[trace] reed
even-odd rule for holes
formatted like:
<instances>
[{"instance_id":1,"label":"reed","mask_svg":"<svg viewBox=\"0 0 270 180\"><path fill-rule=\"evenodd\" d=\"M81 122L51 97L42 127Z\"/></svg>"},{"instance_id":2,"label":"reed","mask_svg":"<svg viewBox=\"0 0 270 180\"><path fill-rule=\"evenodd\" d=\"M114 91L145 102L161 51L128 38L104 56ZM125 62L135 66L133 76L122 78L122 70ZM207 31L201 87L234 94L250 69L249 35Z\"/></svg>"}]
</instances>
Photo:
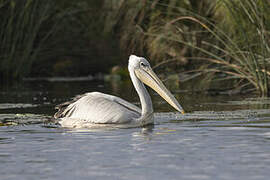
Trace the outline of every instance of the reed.
<instances>
[{"instance_id":1,"label":"reed","mask_svg":"<svg viewBox=\"0 0 270 180\"><path fill-rule=\"evenodd\" d=\"M93 33L96 24L97 18L92 16L96 14L91 12L101 6L96 0L95 2L82 0L74 1L56 0L19 0L0 0L0 14L1 18L0 25L0 79L7 81L8 80L20 79L34 72L34 74L38 74L40 69L47 69L42 75L49 75L53 70L52 66L60 59L64 59L70 57L85 64L91 55L91 48L89 44L90 39L89 34L92 33L92 36L96 37ZM90 22L92 19L95 23ZM97 2L97 5L92 5Z\"/></svg>"},{"instance_id":2,"label":"reed","mask_svg":"<svg viewBox=\"0 0 270 180\"><path fill-rule=\"evenodd\" d=\"M210 74L211 78L207 75L208 80L231 81L236 88L243 92L257 91L263 96L269 95L269 79L270 73L269 68L270 64L269 37L270 8L269 1L261 0L236 0L196 1L183 1L169 0L167 1L141 1L140 5L132 6L132 14L130 9L125 11L125 15L130 13L132 18L125 19L119 23L121 27L121 42L124 47L128 48L127 52L132 52L134 51L142 53L146 51L152 59L158 59L157 64L165 64L170 62L175 67L181 67L179 65L188 65L189 72L202 72ZM127 2L123 2L119 9L123 15L123 9L129 7Z\"/></svg>"},{"instance_id":3,"label":"reed","mask_svg":"<svg viewBox=\"0 0 270 180\"><path fill-rule=\"evenodd\" d=\"M4 78L17 78L22 77L28 73L31 66L37 57L38 54L46 48L44 44L48 39L55 31L57 27L56 24L52 24L48 31L43 34L39 33L44 24L50 18L54 15L55 11L52 4L41 0L24 0L20 1L10 0L2 0L0 3L0 12L1 16L0 27L0 42L1 40L0 49L0 64L1 62L0 70Z\"/></svg>"},{"instance_id":4,"label":"reed","mask_svg":"<svg viewBox=\"0 0 270 180\"><path fill-rule=\"evenodd\" d=\"M80 0L76 1L54 0L19 0L0 0L0 79L14 79L24 77L33 71L33 65L43 67L55 60L64 57L71 57L78 60L84 59L88 63L100 64L100 68L104 68L105 63L108 67L116 62L125 64L116 58L112 61L104 60L95 60L90 56L98 52L103 55L105 47L115 46L115 41L119 42L122 53L124 57L132 53L149 57L157 67L167 67L175 73L182 71L204 75L209 82L221 82L226 81L235 88L243 92L257 91L263 96L269 95L270 57L270 2L265 0L206 0L202 1L190 0L145 0L141 1L133 0L126 1L122 0L94 1ZM89 71L88 66L77 66L81 73L83 68ZM75 64L84 64L76 62Z\"/></svg>"},{"instance_id":5,"label":"reed","mask_svg":"<svg viewBox=\"0 0 270 180\"><path fill-rule=\"evenodd\" d=\"M226 74L226 77L222 76L221 80L235 80L235 88L241 88L245 91L249 92L253 89L257 90L261 96L265 96L269 95L269 83L270 71L268 70L270 66L269 32L270 28L269 20L270 16L266 13L270 10L270 6L269 2L261 0L256 1L250 0L242 1L225 0L221 1L220 0L217 8L222 8L222 12L227 16L219 23L214 24L204 17L197 16L196 18L190 17L181 17L176 20L189 20L199 24L209 33L215 38L210 41L204 41L202 42L207 48L191 45L191 47L199 50L208 56L204 57L192 57L189 59L198 59L205 60L211 63L208 68L203 70L206 72L216 72L217 75L213 78L217 78L220 73ZM187 42L179 42L183 44Z\"/></svg>"},{"instance_id":6,"label":"reed","mask_svg":"<svg viewBox=\"0 0 270 180\"><path fill-rule=\"evenodd\" d=\"M269 13L270 7L270 2L263 0L255 0L257 1L249 0L243 1L223 0L221 4L226 10L230 16L224 19L224 23L220 24L220 28L224 29L223 32L226 36L228 44L225 53L229 54L232 58L227 58L230 60L225 60L225 62L236 65L230 69L227 65L223 65L223 68L228 68L232 71L237 72L238 75L244 76L244 78L240 78L239 81L243 79L247 80L249 84L256 88L257 91L260 92L261 96L265 96L269 95L270 59L270 21L269 23L270 17ZM225 56L224 59L219 62L224 62ZM227 25L231 25L231 27Z\"/></svg>"}]
</instances>

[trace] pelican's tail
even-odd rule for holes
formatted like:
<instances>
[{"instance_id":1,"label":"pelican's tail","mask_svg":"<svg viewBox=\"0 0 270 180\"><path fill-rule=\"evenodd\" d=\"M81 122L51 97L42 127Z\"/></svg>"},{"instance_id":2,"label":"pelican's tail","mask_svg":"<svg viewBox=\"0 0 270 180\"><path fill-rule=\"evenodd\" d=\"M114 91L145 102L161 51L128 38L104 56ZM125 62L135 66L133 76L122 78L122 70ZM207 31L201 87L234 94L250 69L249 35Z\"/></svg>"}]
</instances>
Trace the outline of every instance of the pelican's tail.
<instances>
[{"instance_id":1,"label":"pelican's tail","mask_svg":"<svg viewBox=\"0 0 270 180\"><path fill-rule=\"evenodd\" d=\"M69 115L71 115L74 109L75 108L71 108L69 105L75 102L81 98L87 95L85 94L81 94L83 95L79 95L75 97L70 101L65 102L56 106L55 109L58 110L54 115L54 118L60 118L69 117Z\"/></svg>"}]
</instances>

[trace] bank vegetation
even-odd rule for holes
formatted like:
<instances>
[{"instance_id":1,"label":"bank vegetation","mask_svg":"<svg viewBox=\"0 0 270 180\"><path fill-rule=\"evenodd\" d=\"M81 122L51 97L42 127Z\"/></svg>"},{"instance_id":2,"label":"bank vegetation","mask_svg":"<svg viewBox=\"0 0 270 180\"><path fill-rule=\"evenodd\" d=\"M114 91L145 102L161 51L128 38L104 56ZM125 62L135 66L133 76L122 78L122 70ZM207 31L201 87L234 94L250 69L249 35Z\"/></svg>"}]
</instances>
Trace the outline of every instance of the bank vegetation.
<instances>
[{"instance_id":1,"label":"bank vegetation","mask_svg":"<svg viewBox=\"0 0 270 180\"><path fill-rule=\"evenodd\" d=\"M0 0L0 13L1 17L0 26L0 71L1 79L13 80L28 76L56 76L60 75L73 76L78 76L103 72L108 73L110 68L116 64L125 66L128 55L132 53L148 57L157 71L168 72L179 77L176 81L192 81L199 78L200 85L206 89L215 87L231 89L239 93L245 93L256 92L263 96L269 95L270 60L270 2L266 0L205 0L201 1L191 0L112 0L101 1L97 0L89 1L85 0L71 1L59 0L55 1L51 0L44 1L40 0Z\"/></svg>"}]
</instances>

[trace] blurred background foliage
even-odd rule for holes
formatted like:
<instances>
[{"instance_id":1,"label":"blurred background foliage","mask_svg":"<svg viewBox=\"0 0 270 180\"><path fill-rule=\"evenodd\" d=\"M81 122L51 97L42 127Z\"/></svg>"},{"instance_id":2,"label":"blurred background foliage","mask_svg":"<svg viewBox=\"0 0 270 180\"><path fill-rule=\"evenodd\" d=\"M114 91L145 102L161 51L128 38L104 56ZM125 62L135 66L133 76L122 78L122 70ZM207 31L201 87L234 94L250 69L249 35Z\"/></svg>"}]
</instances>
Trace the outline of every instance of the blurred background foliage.
<instances>
[{"instance_id":1,"label":"blurred background foliage","mask_svg":"<svg viewBox=\"0 0 270 180\"><path fill-rule=\"evenodd\" d=\"M0 69L1 79L7 80L20 79L27 76L83 76L100 72L107 72L112 65L117 63L115 60L115 49L118 50L117 45L113 38L107 38L110 36L103 36L103 20L100 16L103 5L102 1L92 1L80 0L76 1L54 0L0 0L0 14L1 18L0 25ZM111 56L110 60L106 57Z\"/></svg>"},{"instance_id":2,"label":"blurred background foliage","mask_svg":"<svg viewBox=\"0 0 270 180\"><path fill-rule=\"evenodd\" d=\"M75 1L55 0L0 0L0 14L1 18L0 25L0 75L2 80L9 80L20 79L24 77L57 76L78 76L93 75L100 72L108 73L113 66L118 65L126 67L129 54L134 54L148 58L155 69L165 77L172 77L174 82L194 81L193 88L229 90L233 93L247 92L257 92L264 96L269 95L270 59L270 13L270 2L266 0L131 0L79 0Z\"/></svg>"}]
</instances>

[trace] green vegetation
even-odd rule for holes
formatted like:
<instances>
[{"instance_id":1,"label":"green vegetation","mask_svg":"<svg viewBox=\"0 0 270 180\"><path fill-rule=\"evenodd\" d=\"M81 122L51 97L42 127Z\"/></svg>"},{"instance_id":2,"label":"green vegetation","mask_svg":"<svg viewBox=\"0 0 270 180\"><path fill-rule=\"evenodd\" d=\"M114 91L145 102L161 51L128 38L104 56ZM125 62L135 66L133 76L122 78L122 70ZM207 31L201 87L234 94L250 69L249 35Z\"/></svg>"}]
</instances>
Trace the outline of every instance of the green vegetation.
<instances>
[{"instance_id":1,"label":"green vegetation","mask_svg":"<svg viewBox=\"0 0 270 180\"><path fill-rule=\"evenodd\" d=\"M123 47L127 48L126 52L131 52L135 49L142 54L145 52L158 64L163 66L167 64L170 69L183 71L184 66L191 78L201 74L204 78L203 85L209 87L215 84L219 81L219 87L224 88L228 86L238 89L234 92L249 92L255 90L263 96L269 95L270 59L269 39L270 27L270 2L265 0L221 0L213 1L207 0L203 1L185 0L168 0L166 1L142 1L137 6L133 6L136 1L126 1L120 6L118 11L124 12L123 17L119 22L122 35L120 41Z\"/></svg>"},{"instance_id":2,"label":"green vegetation","mask_svg":"<svg viewBox=\"0 0 270 180\"><path fill-rule=\"evenodd\" d=\"M0 5L1 11L1 26L0 32L1 42L1 47L0 49L1 55L0 59L1 65L0 67L1 73L5 78L16 78L19 76L24 76L28 72L29 72L34 59L46 49L46 45L44 44L55 31L57 22L53 24L46 26L47 30L42 33L40 32L45 22L54 15L55 11L52 7L50 3L44 3L44 1L6 1L2 0Z\"/></svg>"},{"instance_id":3,"label":"green vegetation","mask_svg":"<svg viewBox=\"0 0 270 180\"><path fill-rule=\"evenodd\" d=\"M266 0L206 0L202 1L190 0L154 0L146 1L130 0L126 1L112 0L105 1L95 0L91 1L81 0L68 2L63 0L52 1L30 0L0 0L1 27L0 32L0 74L3 79L14 79L29 76L51 76L60 75L75 76L93 74L100 72L109 72L110 67L116 64L125 65L128 55L132 53L148 57L159 71L168 70L173 74L181 73L180 78L184 73L186 79L199 78L204 80L199 84L206 89L216 87L220 89L229 88L245 93L254 91L260 93L262 97L269 95L270 59L270 2Z\"/></svg>"},{"instance_id":4,"label":"green vegetation","mask_svg":"<svg viewBox=\"0 0 270 180\"><path fill-rule=\"evenodd\" d=\"M99 37L101 28L98 10L103 6L98 0L89 2L84 0L72 1L56 0L19 0L0 0L0 14L1 18L0 25L0 79L5 81L9 80L20 79L29 75L34 76L53 76L64 75L71 76L88 75L89 72L96 73L100 71L108 71L113 62L111 61L104 65L105 57L102 60L95 58L101 54L110 54L111 45L97 46L100 38L106 41L107 39ZM101 52L101 48L109 51L107 52Z\"/></svg>"}]
</instances>

